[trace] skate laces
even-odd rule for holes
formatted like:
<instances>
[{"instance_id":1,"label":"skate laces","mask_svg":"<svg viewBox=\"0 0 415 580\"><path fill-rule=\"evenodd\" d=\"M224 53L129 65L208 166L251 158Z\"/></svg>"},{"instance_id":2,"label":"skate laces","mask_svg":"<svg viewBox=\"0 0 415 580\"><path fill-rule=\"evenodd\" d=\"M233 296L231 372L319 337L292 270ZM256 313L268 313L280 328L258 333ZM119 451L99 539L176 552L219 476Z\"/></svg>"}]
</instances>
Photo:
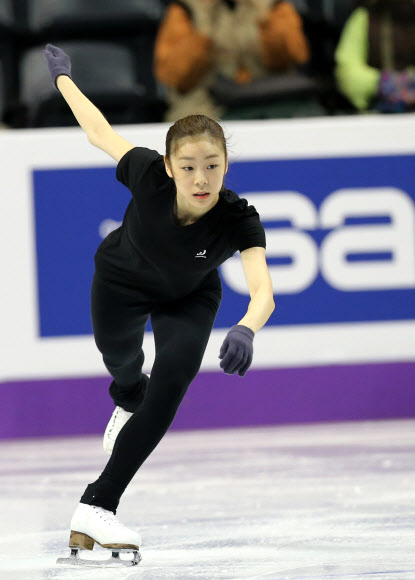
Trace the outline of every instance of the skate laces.
<instances>
[{"instance_id":1,"label":"skate laces","mask_svg":"<svg viewBox=\"0 0 415 580\"><path fill-rule=\"evenodd\" d=\"M103 520L119 527L126 528L126 526L120 522L112 512L98 506L91 506L92 508L99 516Z\"/></svg>"},{"instance_id":2,"label":"skate laces","mask_svg":"<svg viewBox=\"0 0 415 580\"><path fill-rule=\"evenodd\" d=\"M115 441L118 435L122 428L131 416L133 414L126 411L124 411L121 407L117 407L113 418L111 427L108 433L108 438ZM120 420L117 422L118 417Z\"/></svg>"}]
</instances>

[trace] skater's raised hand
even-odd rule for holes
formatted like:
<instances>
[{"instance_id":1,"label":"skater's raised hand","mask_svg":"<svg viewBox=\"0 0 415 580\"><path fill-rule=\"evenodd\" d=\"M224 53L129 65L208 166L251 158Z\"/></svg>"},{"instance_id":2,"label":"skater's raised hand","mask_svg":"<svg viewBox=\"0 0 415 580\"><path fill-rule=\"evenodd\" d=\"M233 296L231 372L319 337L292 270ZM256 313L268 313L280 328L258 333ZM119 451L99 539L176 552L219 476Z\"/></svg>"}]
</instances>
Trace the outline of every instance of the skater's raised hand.
<instances>
[{"instance_id":1,"label":"skater's raised hand","mask_svg":"<svg viewBox=\"0 0 415 580\"><path fill-rule=\"evenodd\" d=\"M68 55L61 49L51 44L47 44L43 52L48 66L51 79L54 85L59 91L71 109L77 121L88 137L88 140L94 145L107 153L118 162L134 146L116 133L100 111L81 91L72 80L71 73L71 61Z\"/></svg>"},{"instance_id":2,"label":"skater's raised hand","mask_svg":"<svg viewBox=\"0 0 415 580\"><path fill-rule=\"evenodd\" d=\"M253 341L255 334L251 329L243 325L234 325L228 333L221 347L219 357L221 360L220 366L226 374L233 374L238 372L239 376L244 376L251 364L253 357Z\"/></svg>"},{"instance_id":3,"label":"skater's raised hand","mask_svg":"<svg viewBox=\"0 0 415 580\"><path fill-rule=\"evenodd\" d=\"M69 56L61 49L51 44L47 44L45 50L43 51L49 70L49 71L53 83L56 89L57 87L56 81L59 75L65 75L71 78L71 62Z\"/></svg>"}]
</instances>

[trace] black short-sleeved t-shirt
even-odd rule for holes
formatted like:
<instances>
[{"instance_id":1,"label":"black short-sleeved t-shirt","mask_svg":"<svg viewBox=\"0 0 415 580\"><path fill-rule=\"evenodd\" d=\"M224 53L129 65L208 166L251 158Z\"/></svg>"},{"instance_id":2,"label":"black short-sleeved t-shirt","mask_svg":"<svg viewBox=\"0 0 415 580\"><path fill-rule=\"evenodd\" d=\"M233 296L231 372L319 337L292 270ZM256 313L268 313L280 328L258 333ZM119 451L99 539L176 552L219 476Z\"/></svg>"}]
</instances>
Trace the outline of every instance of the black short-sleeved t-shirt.
<instances>
[{"instance_id":1,"label":"black short-sleeved t-shirt","mask_svg":"<svg viewBox=\"0 0 415 580\"><path fill-rule=\"evenodd\" d=\"M251 247L266 247L265 231L255 208L231 190L221 190L217 204L194 223L184 226L178 225L173 214L176 191L174 180L166 174L163 157L156 151L136 146L125 154L119 162L116 173L117 179L131 191L133 197L126 210L122 225L106 237L100 245L95 255L96 274L109 285L129 293L138 293L150 300L172 300L186 296L204 283L209 276L218 275L217 268L237 251L242 251Z\"/></svg>"}]
</instances>

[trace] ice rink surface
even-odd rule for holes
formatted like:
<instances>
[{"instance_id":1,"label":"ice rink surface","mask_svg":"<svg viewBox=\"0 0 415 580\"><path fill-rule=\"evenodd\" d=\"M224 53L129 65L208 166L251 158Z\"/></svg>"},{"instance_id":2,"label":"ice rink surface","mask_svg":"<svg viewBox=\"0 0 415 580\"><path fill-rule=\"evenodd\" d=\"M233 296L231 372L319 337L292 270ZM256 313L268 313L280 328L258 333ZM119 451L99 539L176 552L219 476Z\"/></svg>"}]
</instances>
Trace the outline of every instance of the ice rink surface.
<instances>
[{"instance_id":1,"label":"ice rink surface","mask_svg":"<svg viewBox=\"0 0 415 580\"><path fill-rule=\"evenodd\" d=\"M69 522L86 484L96 479L107 460L98 437L0 441L0 578L9 580L66 579L137 579L154 580L175 579L324 580L328 579L415 580L415 420L297 425L212 431L170 432L137 474L122 498L117 515L123 523L141 532L143 561L135 568L108 569L64 567L56 564L57 557L68 556ZM107 552L99 547L92 552L95 558L107 556Z\"/></svg>"}]
</instances>

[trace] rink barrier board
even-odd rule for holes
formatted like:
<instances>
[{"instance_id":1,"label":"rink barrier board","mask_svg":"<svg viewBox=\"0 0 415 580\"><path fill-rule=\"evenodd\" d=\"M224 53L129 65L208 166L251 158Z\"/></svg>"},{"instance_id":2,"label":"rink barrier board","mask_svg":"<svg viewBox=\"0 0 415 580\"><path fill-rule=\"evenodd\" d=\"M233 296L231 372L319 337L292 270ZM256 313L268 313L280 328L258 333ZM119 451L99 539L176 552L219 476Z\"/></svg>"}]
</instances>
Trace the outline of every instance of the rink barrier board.
<instances>
[{"instance_id":1,"label":"rink barrier board","mask_svg":"<svg viewBox=\"0 0 415 580\"><path fill-rule=\"evenodd\" d=\"M313 367L251 370L243 377L215 372L200 372L190 386L171 427L177 430L222 428L303 423L407 418L415 416L415 393L413 386L415 362L406 363L317 366ZM57 436L71 436L103 433L114 406L108 394L109 377L97 377L3 383L1 387L3 409L7 409L0 424L0 439Z\"/></svg>"},{"instance_id":2,"label":"rink barrier board","mask_svg":"<svg viewBox=\"0 0 415 580\"><path fill-rule=\"evenodd\" d=\"M224 129L232 138L231 167L227 177L228 185L257 207L267 233L267 262L274 289L276 309L256 337L254 363L259 368L287 368L325 365L395 363L415 360L415 181L413 169L415 161L415 115L398 115L249 122L229 122ZM115 162L89 143L80 127L67 129L4 131L0 136L0 154L9 162L1 177L0 213L3 217L0 249L3 272L0 307L2 358L0 365L0 383L102 376L106 371L92 335L89 308L94 253L103 236L121 219L130 194L115 178ZM250 299L239 253L219 267L224 293L201 371L217 371L218 352L228 329L244 317ZM131 142L164 152L167 123L148 126L123 126L116 130ZM144 351L149 369L154 359L154 341L151 332L145 332ZM15 216L20 216L17 236Z\"/></svg>"}]
</instances>

